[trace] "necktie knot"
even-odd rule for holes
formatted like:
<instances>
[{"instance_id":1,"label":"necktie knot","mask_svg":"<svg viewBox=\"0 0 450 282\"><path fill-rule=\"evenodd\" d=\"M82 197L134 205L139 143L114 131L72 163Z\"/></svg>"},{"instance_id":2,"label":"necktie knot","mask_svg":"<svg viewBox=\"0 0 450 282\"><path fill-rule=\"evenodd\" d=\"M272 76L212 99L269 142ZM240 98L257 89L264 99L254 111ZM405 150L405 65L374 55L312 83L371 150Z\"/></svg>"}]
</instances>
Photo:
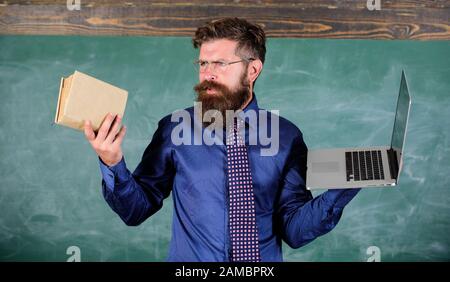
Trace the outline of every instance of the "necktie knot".
<instances>
[{"instance_id":1,"label":"necktie knot","mask_svg":"<svg viewBox=\"0 0 450 282\"><path fill-rule=\"evenodd\" d=\"M230 126L227 133L227 145L232 145L243 146L245 145L244 140L244 131L245 125L243 120L239 118L235 117L233 121L233 126Z\"/></svg>"}]
</instances>

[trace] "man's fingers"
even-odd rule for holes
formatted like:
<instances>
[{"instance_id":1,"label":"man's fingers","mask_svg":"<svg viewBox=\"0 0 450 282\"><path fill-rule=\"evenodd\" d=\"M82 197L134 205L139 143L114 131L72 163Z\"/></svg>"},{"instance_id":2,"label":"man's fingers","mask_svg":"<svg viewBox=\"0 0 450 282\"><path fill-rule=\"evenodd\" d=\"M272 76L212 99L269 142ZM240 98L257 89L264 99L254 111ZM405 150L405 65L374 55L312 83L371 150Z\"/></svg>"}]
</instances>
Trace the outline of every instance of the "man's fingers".
<instances>
[{"instance_id":1,"label":"man's fingers","mask_svg":"<svg viewBox=\"0 0 450 282\"><path fill-rule=\"evenodd\" d=\"M126 128L127 127L123 126L120 131L117 135L115 141L114 139L114 144L118 144L116 145L121 146L123 140L126 133Z\"/></svg>"},{"instance_id":2,"label":"man's fingers","mask_svg":"<svg viewBox=\"0 0 450 282\"><path fill-rule=\"evenodd\" d=\"M112 126L112 127L109 132L107 138L106 136L105 142L110 143L112 143L116 137L116 136L118 133L120 127L121 121L122 120L120 116L121 115L117 115Z\"/></svg>"},{"instance_id":3,"label":"man's fingers","mask_svg":"<svg viewBox=\"0 0 450 282\"><path fill-rule=\"evenodd\" d=\"M94 141L95 139L95 134L92 128L91 124L89 120L86 120L84 126L84 132L86 139L90 142Z\"/></svg>"},{"instance_id":4,"label":"man's fingers","mask_svg":"<svg viewBox=\"0 0 450 282\"><path fill-rule=\"evenodd\" d=\"M107 136L108 133L112 123L115 117L115 115L108 113L99 130L97 135L97 139L103 142Z\"/></svg>"}]
</instances>

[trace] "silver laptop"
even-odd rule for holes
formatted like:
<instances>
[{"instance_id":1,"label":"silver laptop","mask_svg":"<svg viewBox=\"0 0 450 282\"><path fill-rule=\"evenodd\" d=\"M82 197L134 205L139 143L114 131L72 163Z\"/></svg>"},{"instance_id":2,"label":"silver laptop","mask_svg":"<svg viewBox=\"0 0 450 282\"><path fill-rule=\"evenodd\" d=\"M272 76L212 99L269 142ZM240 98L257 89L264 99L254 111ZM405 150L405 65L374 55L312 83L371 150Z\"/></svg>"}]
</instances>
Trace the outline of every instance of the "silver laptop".
<instances>
[{"instance_id":1,"label":"silver laptop","mask_svg":"<svg viewBox=\"0 0 450 282\"><path fill-rule=\"evenodd\" d=\"M392 186L396 185L402 168L403 152L411 103L411 99L408 90L406 79L403 70L401 80L393 131L390 146L383 146L352 148L323 149L308 151L307 160L307 172L306 185L307 189L359 188L364 187L379 187Z\"/></svg>"}]
</instances>

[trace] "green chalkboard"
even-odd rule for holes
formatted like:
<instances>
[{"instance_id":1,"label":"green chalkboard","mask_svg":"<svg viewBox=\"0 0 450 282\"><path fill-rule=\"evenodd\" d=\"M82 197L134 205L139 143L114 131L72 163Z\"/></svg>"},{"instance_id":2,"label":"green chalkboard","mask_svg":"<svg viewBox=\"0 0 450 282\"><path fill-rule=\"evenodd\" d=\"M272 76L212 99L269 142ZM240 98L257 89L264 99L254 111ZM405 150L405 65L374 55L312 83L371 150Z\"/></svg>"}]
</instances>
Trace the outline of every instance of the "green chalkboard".
<instances>
[{"instance_id":1,"label":"green chalkboard","mask_svg":"<svg viewBox=\"0 0 450 282\"><path fill-rule=\"evenodd\" d=\"M101 178L97 158L81 132L53 125L60 77L69 75L76 69L112 83L130 91L124 122L129 128L123 148L130 171L135 168L156 127L158 119L175 110L191 106L195 96L192 88L198 79L192 64L197 55L188 38L160 37L77 37L1 36L0 44L0 261L64 261L73 259L73 250L79 249L81 261L165 261L171 234L172 199L165 200L163 209L138 227L127 227L110 209L101 195ZM347 206L340 223L332 232L297 250L284 246L285 261L365 261L378 258L382 261L449 261L450 254L450 42L268 39L266 65L255 87L260 106L267 109L278 109L281 115L293 121L303 132L307 145L312 148L389 144L401 71L405 70L413 102L405 151L405 163L399 186L394 189L365 189Z\"/></svg>"}]
</instances>

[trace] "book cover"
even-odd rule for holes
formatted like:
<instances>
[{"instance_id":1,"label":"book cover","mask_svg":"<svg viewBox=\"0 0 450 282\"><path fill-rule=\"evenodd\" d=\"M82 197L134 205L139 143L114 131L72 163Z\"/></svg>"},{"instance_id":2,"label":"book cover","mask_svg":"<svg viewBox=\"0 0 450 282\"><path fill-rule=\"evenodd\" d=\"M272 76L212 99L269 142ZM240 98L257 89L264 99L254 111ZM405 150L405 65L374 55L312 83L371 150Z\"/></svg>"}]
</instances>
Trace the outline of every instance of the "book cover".
<instances>
[{"instance_id":1,"label":"book cover","mask_svg":"<svg viewBox=\"0 0 450 282\"><path fill-rule=\"evenodd\" d=\"M55 123L61 125L82 131L84 130L84 124L85 120L90 120L94 131L98 130L107 114L112 113L124 116L128 93L127 91L103 81L75 70L75 73L66 78L61 78L60 87L55 118Z\"/></svg>"}]
</instances>

